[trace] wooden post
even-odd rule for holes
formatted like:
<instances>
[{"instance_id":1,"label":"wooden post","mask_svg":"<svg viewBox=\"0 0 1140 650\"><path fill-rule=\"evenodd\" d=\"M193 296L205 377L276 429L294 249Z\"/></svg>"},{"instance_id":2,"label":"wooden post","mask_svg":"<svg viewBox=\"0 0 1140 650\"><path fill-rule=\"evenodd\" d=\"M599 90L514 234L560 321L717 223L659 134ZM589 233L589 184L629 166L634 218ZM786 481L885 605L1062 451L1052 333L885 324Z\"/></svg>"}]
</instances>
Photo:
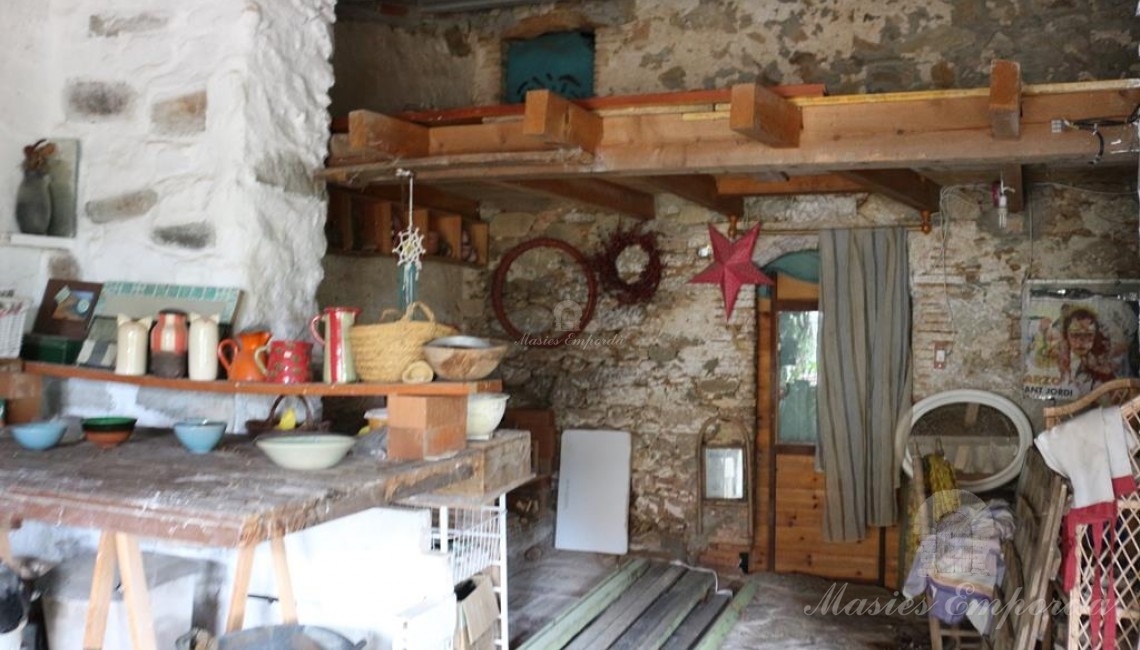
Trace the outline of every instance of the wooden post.
<instances>
[{"instance_id":1,"label":"wooden post","mask_svg":"<svg viewBox=\"0 0 1140 650\"><path fill-rule=\"evenodd\" d=\"M286 624L294 624L298 622L297 606L287 562L286 551L282 535L276 535L270 540L275 577L278 590L278 596L282 614L282 622Z\"/></svg>"},{"instance_id":2,"label":"wooden post","mask_svg":"<svg viewBox=\"0 0 1140 650\"><path fill-rule=\"evenodd\" d=\"M778 148L791 148L798 147L803 123L802 112L798 106L773 92L754 83L736 85L732 87L729 125L732 130L770 146Z\"/></svg>"},{"instance_id":3,"label":"wooden post","mask_svg":"<svg viewBox=\"0 0 1140 650\"><path fill-rule=\"evenodd\" d=\"M133 650L157 650L157 643L146 576L141 553L136 536L116 532L115 537L125 606L128 618Z\"/></svg>"},{"instance_id":4,"label":"wooden post","mask_svg":"<svg viewBox=\"0 0 1140 650\"><path fill-rule=\"evenodd\" d=\"M101 535L92 576L84 638L84 650L100 650L103 646L109 609L113 591L117 557L115 534L104 530Z\"/></svg>"},{"instance_id":5,"label":"wooden post","mask_svg":"<svg viewBox=\"0 0 1140 650\"><path fill-rule=\"evenodd\" d=\"M240 631L243 625L246 604L256 548L256 543L248 543L238 549L237 562L235 569L233 586L231 592L230 607L226 624L226 632Z\"/></svg>"},{"instance_id":6,"label":"wooden post","mask_svg":"<svg viewBox=\"0 0 1140 650\"><path fill-rule=\"evenodd\" d=\"M1005 60L996 60L992 63L989 102L992 137L1001 140L1016 140L1020 138L1022 89L1019 62Z\"/></svg>"},{"instance_id":7,"label":"wooden post","mask_svg":"<svg viewBox=\"0 0 1140 650\"><path fill-rule=\"evenodd\" d=\"M591 112L548 90L532 90L527 93L522 130L524 135L536 137L550 144L579 147L583 150L593 153L601 142L603 134L603 119Z\"/></svg>"}]
</instances>

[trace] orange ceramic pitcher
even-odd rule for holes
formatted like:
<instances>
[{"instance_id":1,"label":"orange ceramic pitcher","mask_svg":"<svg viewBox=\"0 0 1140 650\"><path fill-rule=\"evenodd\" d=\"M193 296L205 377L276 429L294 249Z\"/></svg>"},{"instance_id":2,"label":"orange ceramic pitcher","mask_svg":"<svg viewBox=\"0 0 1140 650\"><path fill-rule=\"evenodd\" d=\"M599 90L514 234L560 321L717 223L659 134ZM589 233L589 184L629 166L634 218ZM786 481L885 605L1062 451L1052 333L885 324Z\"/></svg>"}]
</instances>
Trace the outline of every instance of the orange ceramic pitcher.
<instances>
[{"instance_id":1,"label":"orange ceramic pitcher","mask_svg":"<svg viewBox=\"0 0 1140 650\"><path fill-rule=\"evenodd\" d=\"M237 334L237 341L230 339L222 340L218 345L218 357L228 376L231 381L266 381L266 376L256 363L255 354L257 349L267 344L272 336L271 332L265 331L252 331Z\"/></svg>"}]
</instances>

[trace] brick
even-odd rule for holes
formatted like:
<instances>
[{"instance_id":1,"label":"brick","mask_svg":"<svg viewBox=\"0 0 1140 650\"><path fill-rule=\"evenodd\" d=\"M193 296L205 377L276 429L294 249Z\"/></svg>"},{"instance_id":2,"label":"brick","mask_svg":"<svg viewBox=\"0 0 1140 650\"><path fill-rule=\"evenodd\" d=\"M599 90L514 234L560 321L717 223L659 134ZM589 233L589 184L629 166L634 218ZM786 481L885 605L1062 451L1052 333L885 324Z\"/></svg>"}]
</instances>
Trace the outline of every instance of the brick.
<instances>
[{"instance_id":1,"label":"brick","mask_svg":"<svg viewBox=\"0 0 1140 650\"><path fill-rule=\"evenodd\" d=\"M389 427L388 442L388 457L397 460L417 460L442 456L464 449L466 445L466 424L454 424L428 428Z\"/></svg>"},{"instance_id":2,"label":"brick","mask_svg":"<svg viewBox=\"0 0 1140 650\"><path fill-rule=\"evenodd\" d=\"M427 396L391 395L388 401L390 427L424 430L447 426L460 425L465 433L466 428L467 396Z\"/></svg>"}]
</instances>

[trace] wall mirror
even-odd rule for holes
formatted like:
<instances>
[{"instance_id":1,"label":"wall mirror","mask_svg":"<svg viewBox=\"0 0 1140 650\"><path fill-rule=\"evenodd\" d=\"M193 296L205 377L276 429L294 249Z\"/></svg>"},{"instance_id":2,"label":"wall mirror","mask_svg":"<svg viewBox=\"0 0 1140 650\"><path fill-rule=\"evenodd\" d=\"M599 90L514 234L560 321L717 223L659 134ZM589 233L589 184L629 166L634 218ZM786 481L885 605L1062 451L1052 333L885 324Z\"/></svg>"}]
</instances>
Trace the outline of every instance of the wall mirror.
<instances>
[{"instance_id":1,"label":"wall mirror","mask_svg":"<svg viewBox=\"0 0 1140 650\"><path fill-rule=\"evenodd\" d=\"M741 446L734 447L705 447L703 460L705 472L704 493L704 499L719 499L736 500L744 498L745 484L745 449Z\"/></svg>"}]
</instances>

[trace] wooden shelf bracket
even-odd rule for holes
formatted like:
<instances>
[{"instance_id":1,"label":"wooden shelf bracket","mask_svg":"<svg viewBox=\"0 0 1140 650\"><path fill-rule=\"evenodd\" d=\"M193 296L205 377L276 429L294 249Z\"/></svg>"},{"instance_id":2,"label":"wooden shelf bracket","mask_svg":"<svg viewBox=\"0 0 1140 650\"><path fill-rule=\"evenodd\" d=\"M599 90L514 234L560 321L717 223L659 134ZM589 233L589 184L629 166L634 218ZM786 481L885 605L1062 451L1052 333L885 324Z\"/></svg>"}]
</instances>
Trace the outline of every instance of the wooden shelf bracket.
<instances>
[{"instance_id":1,"label":"wooden shelf bracket","mask_svg":"<svg viewBox=\"0 0 1140 650\"><path fill-rule=\"evenodd\" d=\"M364 110L356 110L349 113L349 145L351 149L366 150L396 157L424 157L430 154L430 129L419 125L382 114Z\"/></svg>"},{"instance_id":2,"label":"wooden shelf bracket","mask_svg":"<svg viewBox=\"0 0 1140 650\"><path fill-rule=\"evenodd\" d=\"M578 147L587 152L594 153L600 144L603 133L603 119L593 112L583 108L548 90L531 90L526 95L522 129L524 135L535 137L547 143L562 147Z\"/></svg>"},{"instance_id":3,"label":"wooden shelf bracket","mask_svg":"<svg viewBox=\"0 0 1140 650\"><path fill-rule=\"evenodd\" d=\"M989 109L992 135L997 140L1016 140L1020 138L1021 130L1021 112L1022 86L1019 62L1005 60L995 60L992 66L989 99Z\"/></svg>"},{"instance_id":4,"label":"wooden shelf bracket","mask_svg":"<svg viewBox=\"0 0 1140 650\"><path fill-rule=\"evenodd\" d=\"M799 106L769 90L754 83L733 85L732 89L729 121L731 130L773 147L780 148L794 148L799 146L800 134L803 127L802 111Z\"/></svg>"}]
</instances>

